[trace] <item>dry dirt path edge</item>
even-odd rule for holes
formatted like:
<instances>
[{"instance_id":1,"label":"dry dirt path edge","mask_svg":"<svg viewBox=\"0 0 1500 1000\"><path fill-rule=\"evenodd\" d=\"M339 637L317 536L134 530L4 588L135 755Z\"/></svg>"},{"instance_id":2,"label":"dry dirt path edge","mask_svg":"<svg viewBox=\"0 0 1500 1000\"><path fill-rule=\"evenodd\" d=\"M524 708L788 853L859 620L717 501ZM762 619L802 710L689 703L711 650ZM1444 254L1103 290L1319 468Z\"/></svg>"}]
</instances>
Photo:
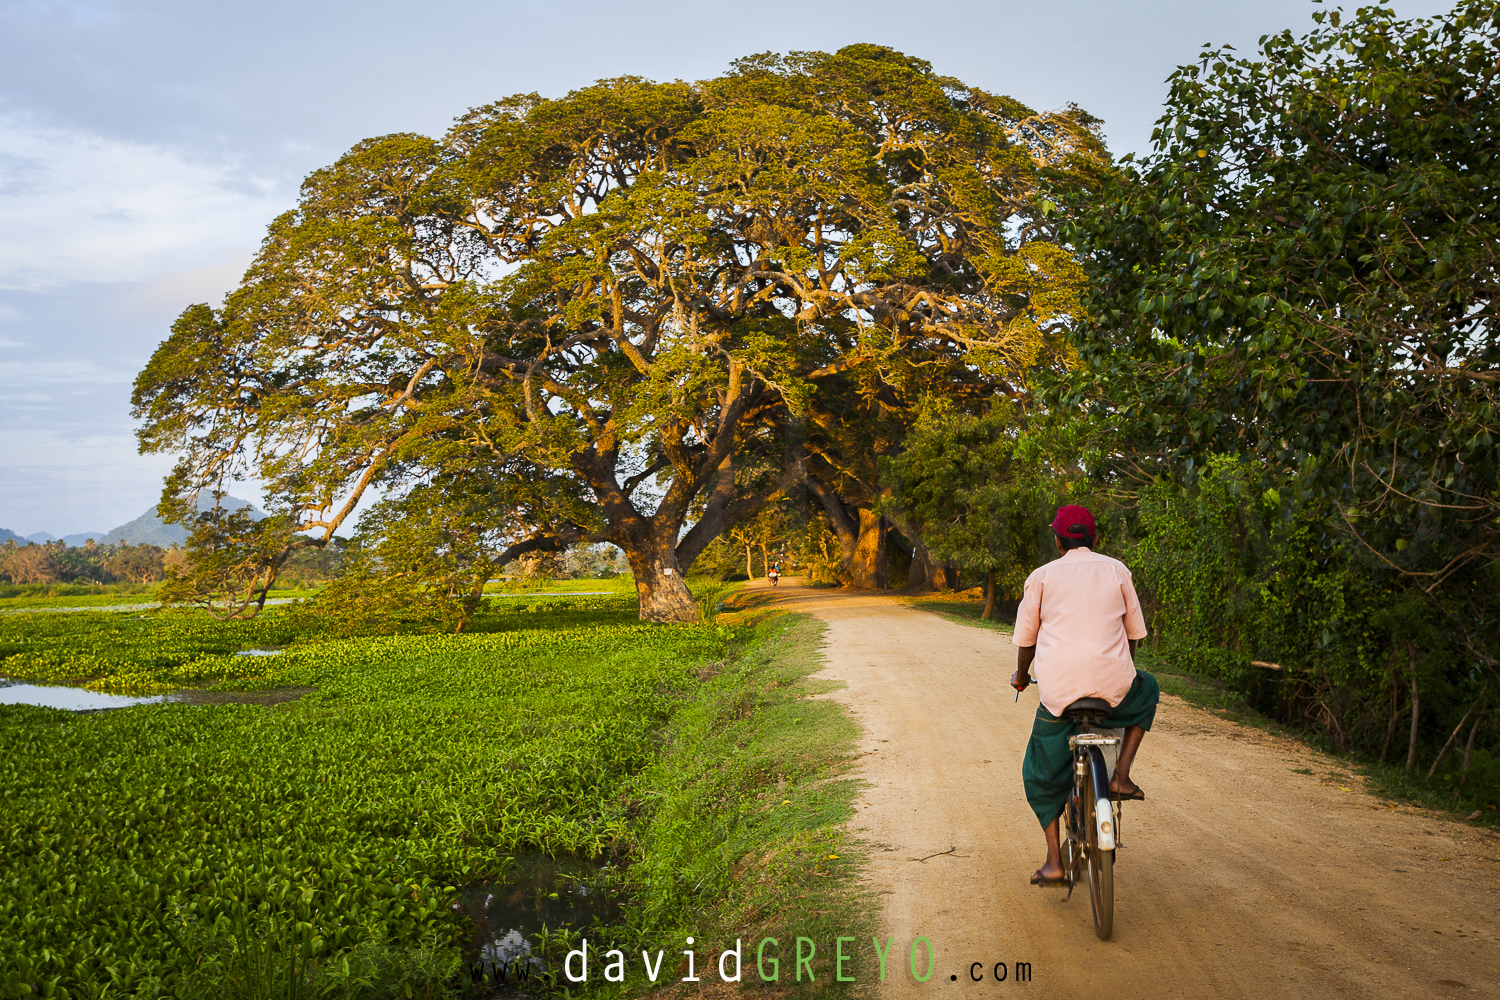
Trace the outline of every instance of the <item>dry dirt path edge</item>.
<instances>
[{"instance_id":1,"label":"dry dirt path edge","mask_svg":"<svg viewBox=\"0 0 1500 1000\"><path fill-rule=\"evenodd\" d=\"M861 726L859 776L866 784L849 827L872 847L867 884L882 902L881 935L895 937L882 997L1025 994L1035 997L1374 998L1500 996L1500 949L1496 934L1500 884L1500 842L1492 834L1418 810L1394 807L1365 792L1356 779L1328 780L1338 765L1296 741L1232 723L1166 695L1133 771L1149 800L1126 805L1117 860L1115 934L1107 943L1094 938L1086 892L1035 889L1026 882L1043 857L1041 834L1024 798L1019 766L1038 700L1034 687L1017 701L1006 682L1016 662L1008 635L960 624L877 595L783 587L773 597L778 606L815 615L828 624L822 676L845 684L829 696L847 706ZM937 950L933 976L918 984L907 970L907 944L920 935ZM1030 982L1016 982L1016 962L1029 963ZM1006 981L993 979L997 962L1006 962Z\"/></svg>"}]
</instances>

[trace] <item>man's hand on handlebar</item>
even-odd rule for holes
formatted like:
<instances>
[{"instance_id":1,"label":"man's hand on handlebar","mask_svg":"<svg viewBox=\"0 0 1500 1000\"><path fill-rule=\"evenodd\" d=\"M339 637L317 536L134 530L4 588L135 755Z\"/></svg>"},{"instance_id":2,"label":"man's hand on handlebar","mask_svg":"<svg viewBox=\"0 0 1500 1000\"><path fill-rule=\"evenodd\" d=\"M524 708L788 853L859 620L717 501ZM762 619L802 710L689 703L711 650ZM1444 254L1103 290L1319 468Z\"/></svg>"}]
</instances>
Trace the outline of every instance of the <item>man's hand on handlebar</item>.
<instances>
[{"instance_id":1,"label":"man's hand on handlebar","mask_svg":"<svg viewBox=\"0 0 1500 1000\"><path fill-rule=\"evenodd\" d=\"M1030 670L1035 657L1036 646L1018 647L1017 656L1017 671L1011 675L1010 684L1019 692L1023 692L1032 681Z\"/></svg>"}]
</instances>

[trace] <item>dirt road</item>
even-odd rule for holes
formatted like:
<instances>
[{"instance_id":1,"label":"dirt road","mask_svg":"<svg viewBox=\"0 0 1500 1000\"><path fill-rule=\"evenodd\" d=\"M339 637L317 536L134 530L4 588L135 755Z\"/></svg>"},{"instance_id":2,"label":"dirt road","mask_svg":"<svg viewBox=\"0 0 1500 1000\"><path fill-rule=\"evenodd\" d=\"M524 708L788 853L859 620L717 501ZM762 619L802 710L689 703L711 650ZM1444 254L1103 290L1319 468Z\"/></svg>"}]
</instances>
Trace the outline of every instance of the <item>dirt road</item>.
<instances>
[{"instance_id":1,"label":"dirt road","mask_svg":"<svg viewBox=\"0 0 1500 1000\"><path fill-rule=\"evenodd\" d=\"M949 621L889 598L786 588L776 595L781 606L818 615L829 624L824 675L848 684L832 696L848 705L862 725L860 775L867 783L851 827L875 846L869 879L883 901L883 933L896 937L885 997L1024 993L1039 997L1164 997L1261 998L1500 996L1499 894L1500 840L1483 831L1384 803L1316 752L1165 696L1132 774L1149 798L1126 806L1116 870L1116 932L1104 943L1093 935L1086 889L1065 903L1063 890L1030 888L1026 879L1044 858L1041 834L1023 796L1019 765L1038 699L1034 687L1019 699L1006 683L1016 658L1008 636ZM935 976L919 985L906 970L908 942L919 935L936 946ZM1030 963L1032 982L1016 983L1016 962ZM994 965L1004 961L1008 979L994 982Z\"/></svg>"}]
</instances>

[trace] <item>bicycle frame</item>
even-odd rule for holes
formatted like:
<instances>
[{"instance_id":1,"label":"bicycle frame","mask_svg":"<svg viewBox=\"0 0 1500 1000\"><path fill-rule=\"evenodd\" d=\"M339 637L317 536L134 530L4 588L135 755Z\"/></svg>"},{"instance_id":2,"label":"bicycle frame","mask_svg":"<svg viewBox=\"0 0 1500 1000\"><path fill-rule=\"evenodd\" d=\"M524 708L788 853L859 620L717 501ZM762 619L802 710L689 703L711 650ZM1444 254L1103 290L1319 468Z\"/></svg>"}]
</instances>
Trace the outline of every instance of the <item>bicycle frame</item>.
<instances>
[{"instance_id":1,"label":"bicycle frame","mask_svg":"<svg viewBox=\"0 0 1500 1000\"><path fill-rule=\"evenodd\" d=\"M1070 738L1069 743L1074 752L1074 771L1075 795L1091 794L1095 804L1094 814L1096 822L1097 847L1101 850L1114 850L1116 846L1116 833L1112 800L1108 787L1108 770L1101 747L1120 745L1120 739L1111 735L1086 731ZM1092 778L1092 788L1083 788L1085 774ZM1092 759L1093 767L1085 766L1085 758Z\"/></svg>"}]
</instances>

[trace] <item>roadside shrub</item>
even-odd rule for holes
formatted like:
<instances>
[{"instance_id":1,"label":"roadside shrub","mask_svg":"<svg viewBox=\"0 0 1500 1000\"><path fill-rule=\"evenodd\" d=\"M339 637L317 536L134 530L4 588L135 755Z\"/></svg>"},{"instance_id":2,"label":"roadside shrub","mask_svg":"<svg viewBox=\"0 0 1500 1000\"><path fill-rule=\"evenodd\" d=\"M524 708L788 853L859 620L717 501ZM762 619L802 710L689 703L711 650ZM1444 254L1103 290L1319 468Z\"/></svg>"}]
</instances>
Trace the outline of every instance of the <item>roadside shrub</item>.
<instances>
[{"instance_id":1,"label":"roadside shrub","mask_svg":"<svg viewBox=\"0 0 1500 1000\"><path fill-rule=\"evenodd\" d=\"M1486 690L1487 649L1472 645L1472 631L1458 626L1460 613L1494 621L1500 614L1500 590L1477 578L1446 601L1420 592L1361 552L1337 526L1338 513L1298 500L1295 483L1269 484L1250 465L1224 458L1214 460L1189 492L1170 482L1160 482L1141 493L1134 526L1136 535L1125 551L1149 617L1156 654L1174 668L1224 680L1271 718L1326 735L1335 748L1427 765L1452 728ZM1409 742L1409 721L1414 702L1418 716L1418 744ZM1279 665L1280 669L1252 665L1252 660Z\"/></svg>"}]
</instances>

